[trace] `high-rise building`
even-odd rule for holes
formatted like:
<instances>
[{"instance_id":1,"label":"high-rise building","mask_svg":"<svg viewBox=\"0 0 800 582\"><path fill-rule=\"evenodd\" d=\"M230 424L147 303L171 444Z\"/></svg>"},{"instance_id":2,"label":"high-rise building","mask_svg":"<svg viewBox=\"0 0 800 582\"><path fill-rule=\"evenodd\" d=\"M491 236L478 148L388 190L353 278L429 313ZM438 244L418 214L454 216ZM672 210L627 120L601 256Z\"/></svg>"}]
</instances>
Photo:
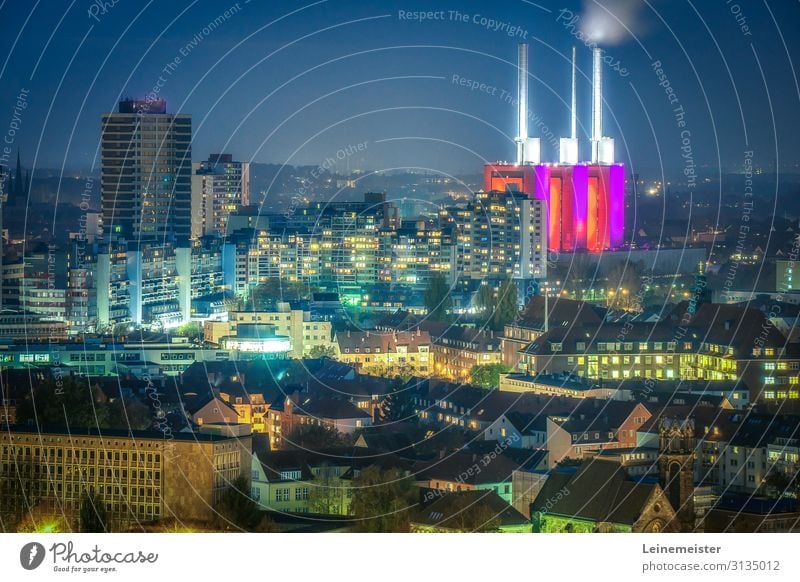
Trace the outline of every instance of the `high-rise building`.
<instances>
[{"instance_id":1,"label":"high-rise building","mask_svg":"<svg viewBox=\"0 0 800 582\"><path fill-rule=\"evenodd\" d=\"M191 229L191 115L167 113L165 100L148 101L127 99L120 102L118 112L102 115L102 171L101 194L104 226L109 237L133 242L150 241L188 241Z\"/></svg>"},{"instance_id":2,"label":"high-rise building","mask_svg":"<svg viewBox=\"0 0 800 582\"><path fill-rule=\"evenodd\" d=\"M541 200L530 197L524 193L512 191L478 192L474 201L466 207L451 209L459 232L456 238L456 274L459 278L482 280L486 278L497 279L511 278L521 280L545 278L547 273L546 224L546 206Z\"/></svg>"},{"instance_id":3,"label":"high-rise building","mask_svg":"<svg viewBox=\"0 0 800 582\"><path fill-rule=\"evenodd\" d=\"M192 238L213 234L225 235L227 231L228 216L249 204L249 162L234 161L231 154L211 154L207 160L193 165L191 206L192 214Z\"/></svg>"}]
</instances>

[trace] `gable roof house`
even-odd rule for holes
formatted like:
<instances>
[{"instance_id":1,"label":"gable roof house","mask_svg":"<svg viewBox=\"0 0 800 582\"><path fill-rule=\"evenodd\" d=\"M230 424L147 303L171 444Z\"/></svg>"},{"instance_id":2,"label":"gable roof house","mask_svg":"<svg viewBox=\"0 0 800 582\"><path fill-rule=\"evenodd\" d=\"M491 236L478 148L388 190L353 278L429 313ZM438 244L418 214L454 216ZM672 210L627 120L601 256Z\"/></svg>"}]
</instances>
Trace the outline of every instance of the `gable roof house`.
<instances>
[{"instance_id":1,"label":"gable roof house","mask_svg":"<svg viewBox=\"0 0 800 582\"><path fill-rule=\"evenodd\" d=\"M524 533L531 532L531 522L523 515L494 492L476 491L437 493L430 495L430 501L421 505L411 516L411 530L415 532L440 533L471 532Z\"/></svg>"},{"instance_id":2,"label":"gable roof house","mask_svg":"<svg viewBox=\"0 0 800 582\"><path fill-rule=\"evenodd\" d=\"M553 470L531 506L533 531L538 533L581 532L634 532L639 533L676 531L677 525L675 512L659 484L634 481L616 461L597 458L584 461L580 466Z\"/></svg>"}]
</instances>

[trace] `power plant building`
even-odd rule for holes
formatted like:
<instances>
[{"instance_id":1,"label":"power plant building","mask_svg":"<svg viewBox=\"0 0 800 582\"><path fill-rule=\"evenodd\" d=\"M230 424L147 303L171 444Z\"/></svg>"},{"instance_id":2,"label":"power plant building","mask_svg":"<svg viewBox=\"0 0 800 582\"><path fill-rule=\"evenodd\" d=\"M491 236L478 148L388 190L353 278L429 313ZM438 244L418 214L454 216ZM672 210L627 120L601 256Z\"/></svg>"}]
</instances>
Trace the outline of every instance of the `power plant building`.
<instances>
[{"instance_id":1,"label":"power plant building","mask_svg":"<svg viewBox=\"0 0 800 582\"><path fill-rule=\"evenodd\" d=\"M559 163L542 163L539 158L540 152L538 140L527 136L528 94L527 44L520 44L518 54L519 134L516 140L516 163L487 164L484 168L484 190L489 191L518 191L543 202L546 208L548 250L555 252L572 252L580 250L599 252L621 247L624 242L624 164L614 162L614 139L602 136L602 49L593 49L593 82L591 140L591 162L578 162L578 147L576 115L575 52L573 48L572 73L571 136L560 140Z\"/></svg>"}]
</instances>

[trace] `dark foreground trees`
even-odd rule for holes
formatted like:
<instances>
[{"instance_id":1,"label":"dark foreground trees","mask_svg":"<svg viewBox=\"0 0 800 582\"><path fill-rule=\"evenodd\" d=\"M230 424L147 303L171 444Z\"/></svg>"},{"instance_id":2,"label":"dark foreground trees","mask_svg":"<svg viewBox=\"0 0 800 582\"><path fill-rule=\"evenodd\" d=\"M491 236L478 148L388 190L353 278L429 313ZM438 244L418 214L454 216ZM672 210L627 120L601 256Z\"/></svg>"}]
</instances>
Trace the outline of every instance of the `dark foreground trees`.
<instances>
[{"instance_id":1,"label":"dark foreground trees","mask_svg":"<svg viewBox=\"0 0 800 582\"><path fill-rule=\"evenodd\" d=\"M377 466L365 468L353 481L353 490L351 512L355 519L354 530L358 532L380 533L397 532L401 533L410 531L410 515L416 504L417 490L410 478L401 470L396 468L382 469Z\"/></svg>"}]
</instances>

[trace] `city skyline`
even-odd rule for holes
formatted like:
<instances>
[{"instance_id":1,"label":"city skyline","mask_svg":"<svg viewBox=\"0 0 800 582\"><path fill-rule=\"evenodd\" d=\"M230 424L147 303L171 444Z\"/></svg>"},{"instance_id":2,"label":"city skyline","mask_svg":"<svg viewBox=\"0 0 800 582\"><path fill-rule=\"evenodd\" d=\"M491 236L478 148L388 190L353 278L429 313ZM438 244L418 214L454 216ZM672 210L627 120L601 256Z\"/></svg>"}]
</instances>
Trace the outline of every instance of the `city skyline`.
<instances>
[{"instance_id":1,"label":"city skyline","mask_svg":"<svg viewBox=\"0 0 800 582\"><path fill-rule=\"evenodd\" d=\"M800 532L800 141L800 89L792 59L800 43L788 29L800 15L800 2L600 0L409 3L338 0L260 2L83 0L57 9L55 0L25 6L2 3L0 134L4 110L11 115L0 145L0 534L24 534L18 567L76 573L103 552L74 554L68 536L140 532L142 549L166 533L502 533L530 541L530 554L495 536L451 538L454 555L479 538L491 565L485 579L547 569L587 550L583 540L620 532L595 574L715 572L790 572L784 537L755 535ZM223 536L217 548L246 550L229 575L258 567L260 536ZM297 566L297 551L266 560L272 575ZM295 545L318 560L326 543ZM437 552L433 559L452 576L460 570ZM35 540L45 534L66 536L49 548ZM183 564L180 575L196 576L201 560ZM747 534L748 552L730 553L743 537L716 534ZM352 568L331 568L331 577L353 579ZM373 558L368 535L360 565ZM421 577L439 573L420 560ZM120 571L138 566L109 557ZM83 574L118 570L84 567Z\"/></svg>"}]
</instances>

